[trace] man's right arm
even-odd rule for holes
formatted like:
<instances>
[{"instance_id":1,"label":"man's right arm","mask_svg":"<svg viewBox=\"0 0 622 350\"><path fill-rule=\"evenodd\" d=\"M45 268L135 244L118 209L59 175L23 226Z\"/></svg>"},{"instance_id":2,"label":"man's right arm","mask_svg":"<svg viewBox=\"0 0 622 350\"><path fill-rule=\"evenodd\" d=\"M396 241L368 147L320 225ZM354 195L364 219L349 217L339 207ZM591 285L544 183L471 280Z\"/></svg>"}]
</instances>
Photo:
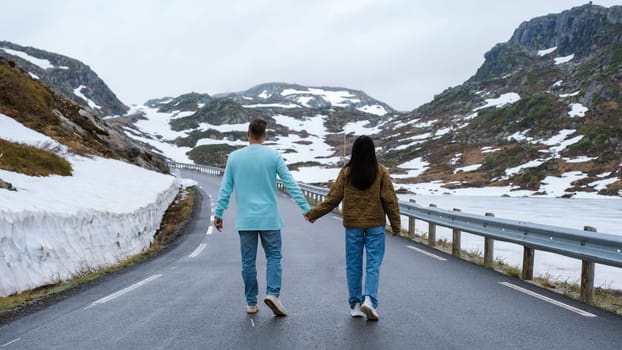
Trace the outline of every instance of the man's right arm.
<instances>
[{"instance_id":1,"label":"man's right arm","mask_svg":"<svg viewBox=\"0 0 622 350\"><path fill-rule=\"evenodd\" d=\"M214 214L215 218L222 219L224 212L228 207L230 199L230 196L233 191L234 183L233 174L230 158L228 158L224 173L219 192L216 208ZM222 227L222 220L220 222Z\"/></svg>"}]
</instances>

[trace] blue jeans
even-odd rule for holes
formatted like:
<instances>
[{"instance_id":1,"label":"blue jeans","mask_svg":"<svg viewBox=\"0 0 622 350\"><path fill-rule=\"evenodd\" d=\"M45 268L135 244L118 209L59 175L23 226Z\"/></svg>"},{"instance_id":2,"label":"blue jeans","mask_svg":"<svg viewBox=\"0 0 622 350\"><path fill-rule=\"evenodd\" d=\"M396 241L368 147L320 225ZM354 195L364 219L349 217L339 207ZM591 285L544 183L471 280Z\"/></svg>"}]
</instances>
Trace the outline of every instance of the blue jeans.
<instances>
[{"instance_id":1,"label":"blue jeans","mask_svg":"<svg viewBox=\"0 0 622 350\"><path fill-rule=\"evenodd\" d=\"M279 229L272 231L239 231L242 263L242 276L244 283L246 301L248 305L257 305L258 287L256 265L256 261L258 238L260 238L267 262L266 275L266 294L278 297L280 294L282 275L281 260L281 234Z\"/></svg>"},{"instance_id":2,"label":"blue jeans","mask_svg":"<svg viewBox=\"0 0 622 350\"><path fill-rule=\"evenodd\" d=\"M374 307L378 307L378 291L380 267L384 256L385 246L385 230L384 226L368 228L345 228L346 272L350 307L352 307L357 303L363 303L365 295L370 297ZM365 247L366 255L366 267L365 286L364 291L362 291L363 249Z\"/></svg>"}]
</instances>

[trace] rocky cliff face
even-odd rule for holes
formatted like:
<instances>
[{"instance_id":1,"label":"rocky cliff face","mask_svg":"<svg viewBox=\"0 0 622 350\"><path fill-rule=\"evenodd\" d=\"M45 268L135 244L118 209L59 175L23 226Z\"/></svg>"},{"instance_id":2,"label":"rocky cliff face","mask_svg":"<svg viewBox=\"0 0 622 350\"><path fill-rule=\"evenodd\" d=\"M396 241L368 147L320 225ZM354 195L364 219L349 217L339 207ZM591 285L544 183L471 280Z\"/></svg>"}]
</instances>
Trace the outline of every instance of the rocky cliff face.
<instances>
[{"instance_id":1,"label":"rocky cliff face","mask_svg":"<svg viewBox=\"0 0 622 350\"><path fill-rule=\"evenodd\" d=\"M508 42L499 44L485 54L485 61L474 76L463 84L446 90L435 97L433 101L389 123L387 131L393 130L393 136L385 139L386 148L391 150L385 157L390 164L398 165L409 158L429 165L423 173L406 181L443 181L448 188L497 185L543 193L545 185L557 179L573 178L571 186L562 190L568 197L579 191L616 195L622 186L622 50L622 6L608 8L592 5L585 5L570 10L533 19L520 25Z\"/></svg>"},{"instance_id":2,"label":"rocky cliff face","mask_svg":"<svg viewBox=\"0 0 622 350\"><path fill-rule=\"evenodd\" d=\"M100 117L126 114L129 108L123 104L90 67L75 59L61 55L30 47L25 47L6 41L0 41L0 56L15 62L17 66L28 72L30 76L45 83L51 87L58 93L75 102L90 109L96 115Z\"/></svg>"}]
</instances>

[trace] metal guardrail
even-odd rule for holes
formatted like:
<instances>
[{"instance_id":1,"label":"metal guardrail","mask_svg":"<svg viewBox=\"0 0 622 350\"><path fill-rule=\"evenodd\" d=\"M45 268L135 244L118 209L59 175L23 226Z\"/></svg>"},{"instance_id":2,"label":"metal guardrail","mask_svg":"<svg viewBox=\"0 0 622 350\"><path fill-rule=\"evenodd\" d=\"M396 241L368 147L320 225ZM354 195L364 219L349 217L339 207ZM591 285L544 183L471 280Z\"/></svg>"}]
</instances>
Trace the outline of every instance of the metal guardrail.
<instances>
[{"instance_id":1,"label":"metal guardrail","mask_svg":"<svg viewBox=\"0 0 622 350\"><path fill-rule=\"evenodd\" d=\"M579 259L586 259L594 262L618 267L622 267L622 236L604 233L584 231L573 229L477 215L446 210L433 207L425 207L412 203L400 203L401 214L442 226L498 240L514 243L535 249L547 251Z\"/></svg>"},{"instance_id":2,"label":"metal guardrail","mask_svg":"<svg viewBox=\"0 0 622 350\"><path fill-rule=\"evenodd\" d=\"M582 260L581 289L581 300L588 303L593 302L594 262L622 268L622 236L613 234L595 232L594 228L586 227L584 231L573 229L498 218L489 213L484 216L460 212L456 209L452 211L437 208L433 206L425 207L412 202L399 201L401 215L408 216L408 234L414 238L414 226L415 219L428 222L428 246L436 246L436 225L453 229L452 254L460 257L460 233L465 232L485 237L484 258L484 265L490 266L494 264L493 259L494 241L498 240L522 245L524 249L521 278L527 280L533 279L534 250L542 250ZM311 202L316 203L323 201L329 192L326 188L299 183L300 188ZM172 168L190 169L221 176L225 169L199 165L169 163ZM284 190L282 185L279 181L279 189Z\"/></svg>"}]
</instances>

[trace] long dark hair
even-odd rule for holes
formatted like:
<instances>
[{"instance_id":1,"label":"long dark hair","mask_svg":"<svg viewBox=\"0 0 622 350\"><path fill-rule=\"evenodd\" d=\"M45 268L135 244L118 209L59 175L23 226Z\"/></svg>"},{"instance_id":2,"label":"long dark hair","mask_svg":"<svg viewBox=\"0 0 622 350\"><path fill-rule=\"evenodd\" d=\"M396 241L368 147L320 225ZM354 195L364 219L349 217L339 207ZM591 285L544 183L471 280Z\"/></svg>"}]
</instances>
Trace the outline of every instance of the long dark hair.
<instances>
[{"instance_id":1,"label":"long dark hair","mask_svg":"<svg viewBox=\"0 0 622 350\"><path fill-rule=\"evenodd\" d=\"M368 188L372 185L376 178L378 170L378 164L375 152L375 146L373 140L368 136L360 136L353 142L351 158L346 167L349 167L349 173L348 177L352 185L360 190L364 190Z\"/></svg>"}]
</instances>

